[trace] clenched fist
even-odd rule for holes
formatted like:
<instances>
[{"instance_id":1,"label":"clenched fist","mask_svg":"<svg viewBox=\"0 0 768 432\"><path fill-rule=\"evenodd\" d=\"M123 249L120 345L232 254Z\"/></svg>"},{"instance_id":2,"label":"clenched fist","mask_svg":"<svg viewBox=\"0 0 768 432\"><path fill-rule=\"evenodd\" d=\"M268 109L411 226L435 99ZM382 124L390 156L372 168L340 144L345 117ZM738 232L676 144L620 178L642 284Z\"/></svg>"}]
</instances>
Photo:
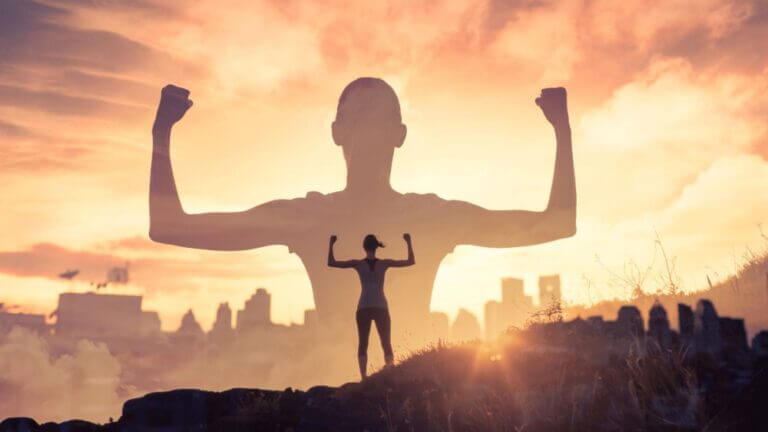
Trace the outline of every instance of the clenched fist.
<instances>
[{"instance_id":1,"label":"clenched fist","mask_svg":"<svg viewBox=\"0 0 768 432\"><path fill-rule=\"evenodd\" d=\"M561 86L556 88L548 88L542 89L540 96L535 101L537 105L541 108L547 120L556 128L569 126L569 120L567 106L567 98L566 89Z\"/></svg>"},{"instance_id":2,"label":"clenched fist","mask_svg":"<svg viewBox=\"0 0 768 432\"><path fill-rule=\"evenodd\" d=\"M161 99L156 114L155 125L162 127L169 127L178 122L192 105L192 101L188 98L190 93L189 90L169 84L162 89L161 94Z\"/></svg>"}]
</instances>

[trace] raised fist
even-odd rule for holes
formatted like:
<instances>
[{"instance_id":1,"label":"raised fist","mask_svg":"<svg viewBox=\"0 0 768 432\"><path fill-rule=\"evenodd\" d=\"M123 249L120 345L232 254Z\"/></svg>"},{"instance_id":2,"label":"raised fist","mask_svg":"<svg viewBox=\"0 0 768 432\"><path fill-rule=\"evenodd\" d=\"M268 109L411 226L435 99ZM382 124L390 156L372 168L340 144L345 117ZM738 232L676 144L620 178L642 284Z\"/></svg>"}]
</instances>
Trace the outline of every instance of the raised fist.
<instances>
[{"instance_id":1,"label":"raised fist","mask_svg":"<svg viewBox=\"0 0 768 432\"><path fill-rule=\"evenodd\" d=\"M556 88L548 88L542 89L540 96L535 101L537 105L541 108L546 118L554 127L569 126L569 120L567 108L567 98L566 89L561 86Z\"/></svg>"},{"instance_id":2,"label":"raised fist","mask_svg":"<svg viewBox=\"0 0 768 432\"><path fill-rule=\"evenodd\" d=\"M409 233L405 233L404 232L403 237L406 242L410 242L411 241L411 237Z\"/></svg>"},{"instance_id":3,"label":"raised fist","mask_svg":"<svg viewBox=\"0 0 768 432\"><path fill-rule=\"evenodd\" d=\"M186 89L169 84L162 89L161 94L161 98L156 115L156 125L165 126L171 126L180 120L193 103L188 97L190 92Z\"/></svg>"},{"instance_id":4,"label":"raised fist","mask_svg":"<svg viewBox=\"0 0 768 432\"><path fill-rule=\"evenodd\" d=\"M330 238L330 244L334 244L337 240L337 236L335 235L331 235Z\"/></svg>"}]
</instances>

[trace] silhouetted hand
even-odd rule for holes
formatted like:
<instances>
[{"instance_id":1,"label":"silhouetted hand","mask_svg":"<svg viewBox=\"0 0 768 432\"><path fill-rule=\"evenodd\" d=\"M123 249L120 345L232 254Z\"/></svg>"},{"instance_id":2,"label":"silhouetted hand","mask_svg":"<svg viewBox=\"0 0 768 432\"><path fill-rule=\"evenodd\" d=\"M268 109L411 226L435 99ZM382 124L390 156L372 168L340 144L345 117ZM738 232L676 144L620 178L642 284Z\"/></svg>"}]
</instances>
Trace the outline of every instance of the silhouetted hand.
<instances>
[{"instance_id":1,"label":"silhouetted hand","mask_svg":"<svg viewBox=\"0 0 768 432\"><path fill-rule=\"evenodd\" d=\"M181 119L193 103L188 97L190 92L186 89L169 84L162 89L161 94L161 99L156 113L155 126L170 127Z\"/></svg>"},{"instance_id":2,"label":"silhouetted hand","mask_svg":"<svg viewBox=\"0 0 768 432\"><path fill-rule=\"evenodd\" d=\"M331 235L330 238L330 244L333 245L337 240L337 236L335 235Z\"/></svg>"},{"instance_id":3,"label":"silhouetted hand","mask_svg":"<svg viewBox=\"0 0 768 432\"><path fill-rule=\"evenodd\" d=\"M535 101L537 105L541 108L546 118L555 128L569 126L569 120L567 108L567 96L566 89L561 86L556 88L548 88L542 89L541 94Z\"/></svg>"},{"instance_id":4,"label":"silhouetted hand","mask_svg":"<svg viewBox=\"0 0 768 432\"><path fill-rule=\"evenodd\" d=\"M409 233L405 233L404 232L403 237L405 241L410 243L411 241L411 237Z\"/></svg>"}]
</instances>

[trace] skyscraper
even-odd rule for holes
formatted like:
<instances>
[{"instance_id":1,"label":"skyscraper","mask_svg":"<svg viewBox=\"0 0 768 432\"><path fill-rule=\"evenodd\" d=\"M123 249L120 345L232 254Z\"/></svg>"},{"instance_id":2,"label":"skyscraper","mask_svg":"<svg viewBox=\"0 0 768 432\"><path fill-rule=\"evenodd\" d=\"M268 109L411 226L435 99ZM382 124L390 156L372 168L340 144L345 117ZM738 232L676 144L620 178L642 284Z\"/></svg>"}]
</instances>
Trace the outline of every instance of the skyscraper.
<instances>
[{"instance_id":1,"label":"skyscraper","mask_svg":"<svg viewBox=\"0 0 768 432\"><path fill-rule=\"evenodd\" d=\"M532 298L524 294L524 281L521 279L508 277L501 280L502 290L502 298L500 316L498 323L500 332L505 331L509 326L522 327L528 317L533 311L533 305Z\"/></svg>"},{"instance_id":2,"label":"skyscraper","mask_svg":"<svg viewBox=\"0 0 768 432\"><path fill-rule=\"evenodd\" d=\"M561 286L559 273L554 275L542 276L539 277L539 304L542 308L547 307L555 303L559 303L561 300Z\"/></svg>"},{"instance_id":3,"label":"skyscraper","mask_svg":"<svg viewBox=\"0 0 768 432\"><path fill-rule=\"evenodd\" d=\"M238 331L247 330L254 327L266 326L271 324L271 314L270 310L271 304L271 295L263 288L258 288L254 294L245 302L244 309L237 312L237 322L236 327Z\"/></svg>"}]
</instances>

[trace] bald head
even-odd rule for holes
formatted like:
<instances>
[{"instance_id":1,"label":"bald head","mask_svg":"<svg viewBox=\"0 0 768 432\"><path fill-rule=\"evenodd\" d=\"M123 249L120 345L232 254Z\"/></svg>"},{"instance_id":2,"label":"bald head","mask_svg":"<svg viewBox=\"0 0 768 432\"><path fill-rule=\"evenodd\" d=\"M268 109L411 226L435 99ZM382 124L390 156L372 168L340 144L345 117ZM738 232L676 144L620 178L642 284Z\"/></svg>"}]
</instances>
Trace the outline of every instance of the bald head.
<instances>
[{"instance_id":1,"label":"bald head","mask_svg":"<svg viewBox=\"0 0 768 432\"><path fill-rule=\"evenodd\" d=\"M383 187L389 188L389 179L394 149L402 146L406 135L406 127L401 121L400 105L393 89L384 81L378 78L364 77L353 81L344 88L338 102L336 118L332 125L332 134L335 143L342 147L347 167L347 190L357 189L372 190Z\"/></svg>"},{"instance_id":2,"label":"bald head","mask_svg":"<svg viewBox=\"0 0 768 432\"><path fill-rule=\"evenodd\" d=\"M336 117L337 121L365 119L369 120L401 123L401 117L399 101L393 89L383 79L368 77L361 77L348 84L341 93L338 104Z\"/></svg>"}]
</instances>

